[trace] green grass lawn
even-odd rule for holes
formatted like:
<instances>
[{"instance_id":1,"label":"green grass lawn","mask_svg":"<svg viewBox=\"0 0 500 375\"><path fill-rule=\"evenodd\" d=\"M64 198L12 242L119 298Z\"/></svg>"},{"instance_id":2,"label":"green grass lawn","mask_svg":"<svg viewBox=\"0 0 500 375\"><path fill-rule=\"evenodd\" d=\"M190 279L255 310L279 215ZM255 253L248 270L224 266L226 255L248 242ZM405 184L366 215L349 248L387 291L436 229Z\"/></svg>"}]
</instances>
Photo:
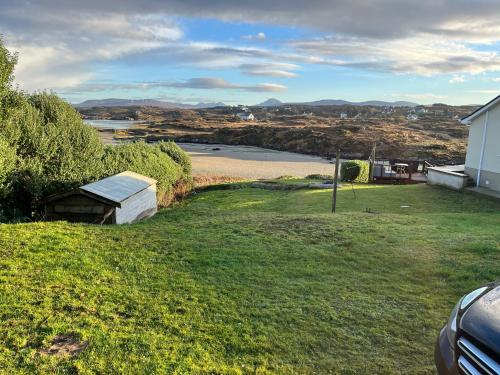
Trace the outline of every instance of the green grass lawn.
<instances>
[{"instance_id":1,"label":"green grass lawn","mask_svg":"<svg viewBox=\"0 0 500 375\"><path fill-rule=\"evenodd\" d=\"M439 330L459 296L485 282L500 279L500 203L479 196L421 185L356 187L356 200L349 186L339 190L339 214L330 214L331 191L321 190L273 191L249 188L203 192L141 224L119 226L74 225L61 222L0 225L0 373L117 373L162 374L169 373L266 374L270 373L413 374L433 373L433 346ZM39 355L40 349L49 347L53 338L60 334L72 334L90 345L75 357Z\"/></svg>"}]
</instances>

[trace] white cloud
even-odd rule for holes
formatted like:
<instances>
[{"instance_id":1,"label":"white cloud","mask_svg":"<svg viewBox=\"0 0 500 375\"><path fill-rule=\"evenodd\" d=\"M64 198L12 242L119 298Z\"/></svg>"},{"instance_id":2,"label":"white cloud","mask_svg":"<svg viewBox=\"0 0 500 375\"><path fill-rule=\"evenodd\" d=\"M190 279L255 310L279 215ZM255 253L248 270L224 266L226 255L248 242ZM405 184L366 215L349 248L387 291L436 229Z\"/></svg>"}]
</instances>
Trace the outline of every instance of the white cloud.
<instances>
[{"instance_id":1,"label":"white cloud","mask_svg":"<svg viewBox=\"0 0 500 375\"><path fill-rule=\"evenodd\" d=\"M267 76L279 78L293 78L298 76L296 73L282 70L252 70L254 71L250 71L244 72L248 75L261 76Z\"/></svg>"},{"instance_id":2,"label":"white cloud","mask_svg":"<svg viewBox=\"0 0 500 375\"><path fill-rule=\"evenodd\" d=\"M279 84L269 83L263 83L250 88L249 91L264 92L281 92L287 90L287 87L283 85Z\"/></svg>"},{"instance_id":3,"label":"white cloud","mask_svg":"<svg viewBox=\"0 0 500 375\"><path fill-rule=\"evenodd\" d=\"M255 0L251 2L215 0L208 6L200 6L199 0L105 0L70 1L66 0L40 0L34 1L2 0L0 12L0 33L4 34L10 48L20 52L20 62L16 72L18 82L27 90L76 86L96 77L95 64L122 59L128 64L132 58L154 64L164 64L212 69L238 69L247 75L281 78L292 78L296 76L295 68L275 65L283 61L389 72L397 74L414 74L425 76L440 74L456 74L449 80L458 83L463 75L500 71L500 53L495 46L500 42L500 8L497 1L477 0L472 4L466 1L440 0L403 1L399 0L351 0L347 1L315 0L308 2L297 0ZM285 42L276 39L272 49L245 47L200 41L186 40L180 25L175 20L179 17L215 18L223 21L263 23L320 30L329 37ZM263 31L243 37L253 41L264 41L267 37Z\"/></svg>"},{"instance_id":4,"label":"white cloud","mask_svg":"<svg viewBox=\"0 0 500 375\"><path fill-rule=\"evenodd\" d=\"M295 72L291 71L299 68L298 65L286 63L279 63L269 62L267 63L263 63L243 64L238 67L247 75L254 76L267 76L279 78L292 78L298 76Z\"/></svg>"},{"instance_id":5,"label":"white cloud","mask_svg":"<svg viewBox=\"0 0 500 375\"><path fill-rule=\"evenodd\" d=\"M251 92L279 92L284 91L288 88L283 85L272 83L261 83L254 85L245 85L233 83L221 78L211 77L201 77L199 78L193 78L183 81L168 81L146 82L124 83L101 82L81 84L70 89L64 91L65 94L73 94L79 92L95 92L119 90L132 90L147 91L159 88L195 89L210 90L218 89L231 90L235 90Z\"/></svg>"},{"instance_id":6,"label":"white cloud","mask_svg":"<svg viewBox=\"0 0 500 375\"><path fill-rule=\"evenodd\" d=\"M463 75L455 74L454 74L452 78L449 81L449 83L453 84L458 83L462 83L466 81L465 77Z\"/></svg>"},{"instance_id":7,"label":"white cloud","mask_svg":"<svg viewBox=\"0 0 500 375\"><path fill-rule=\"evenodd\" d=\"M351 38L339 36L298 41L294 41L290 44L303 54L308 53L307 57L311 63L320 63L339 66L386 71L396 73L411 73L426 76L449 73L466 73L475 74L490 71L500 70L500 55L495 51L477 51L466 45L425 34L405 38L390 40L380 40L364 38Z\"/></svg>"},{"instance_id":8,"label":"white cloud","mask_svg":"<svg viewBox=\"0 0 500 375\"><path fill-rule=\"evenodd\" d=\"M15 70L16 81L24 89L30 91L75 86L96 76L92 68L92 63L112 60L134 54L138 54L164 47L180 39L183 35L181 29L168 19L158 16L128 16L120 14L104 14L100 15L88 14L77 15L70 13L62 17L49 13L43 13L38 17L32 14L24 14L14 10L10 16L23 21L27 28L15 27L4 32L8 50L19 52L19 62Z\"/></svg>"},{"instance_id":9,"label":"white cloud","mask_svg":"<svg viewBox=\"0 0 500 375\"><path fill-rule=\"evenodd\" d=\"M258 32L257 34L253 35L246 35L242 37L243 39L250 40L255 40L262 41L266 39L266 34L263 32Z\"/></svg>"},{"instance_id":10,"label":"white cloud","mask_svg":"<svg viewBox=\"0 0 500 375\"><path fill-rule=\"evenodd\" d=\"M419 1L403 0L313 0L306 2L302 0L256 0L252 1L212 0L209 6L199 0L170 0L166 1L150 0L88 0L84 1L52 0L23 1L15 0L2 0L3 9L17 9L21 12L38 15L56 10L59 14L73 11L79 15L89 11L98 14L120 12L131 15L158 14L178 15L190 17L213 18L242 22L253 22L318 29L330 33L337 33L352 36L385 39L403 38L423 32L456 40L473 42L498 40L499 30L498 19L500 12L497 1L487 0L463 1L451 0L423 0Z\"/></svg>"}]
</instances>

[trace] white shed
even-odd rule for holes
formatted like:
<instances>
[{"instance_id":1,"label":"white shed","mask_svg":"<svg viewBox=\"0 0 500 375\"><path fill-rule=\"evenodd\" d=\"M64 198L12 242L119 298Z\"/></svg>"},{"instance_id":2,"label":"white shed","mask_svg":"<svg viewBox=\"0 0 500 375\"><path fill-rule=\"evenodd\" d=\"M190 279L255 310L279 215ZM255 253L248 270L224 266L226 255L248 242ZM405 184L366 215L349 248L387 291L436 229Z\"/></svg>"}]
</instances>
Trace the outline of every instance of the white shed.
<instances>
[{"instance_id":1,"label":"white shed","mask_svg":"<svg viewBox=\"0 0 500 375\"><path fill-rule=\"evenodd\" d=\"M75 190L65 193L52 196L47 199L46 206L46 214L49 219L75 221L79 222L119 224L130 223L153 216L157 211L156 180L130 171L126 171L83 186Z\"/></svg>"}]
</instances>

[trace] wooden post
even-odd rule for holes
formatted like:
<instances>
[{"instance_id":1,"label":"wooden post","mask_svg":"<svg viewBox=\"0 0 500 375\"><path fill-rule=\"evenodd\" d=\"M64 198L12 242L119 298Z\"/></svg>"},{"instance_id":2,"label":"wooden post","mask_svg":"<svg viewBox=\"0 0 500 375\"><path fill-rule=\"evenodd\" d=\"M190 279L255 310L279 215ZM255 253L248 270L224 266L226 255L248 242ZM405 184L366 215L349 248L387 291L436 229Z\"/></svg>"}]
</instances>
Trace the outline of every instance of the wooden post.
<instances>
[{"instance_id":1,"label":"wooden post","mask_svg":"<svg viewBox=\"0 0 500 375\"><path fill-rule=\"evenodd\" d=\"M376 143L374 143L372 150L372 152L370 158L370 163L369 178L369 182L373 182L374 178L374 167L376 159Z\"/></svg>"},{"instance_id":2,"label":"wooden post","mask_svg":"<svg viewBox=\"0 0 500 375\"><path fill-rule=\"evenodd\" d=\"M337 195L338 183L339 170L340 160L340 151L338 148L336 153L335 168L333 186L333 190L332 209L332 213L336 212Z\"/></svg>"}]
</instances>

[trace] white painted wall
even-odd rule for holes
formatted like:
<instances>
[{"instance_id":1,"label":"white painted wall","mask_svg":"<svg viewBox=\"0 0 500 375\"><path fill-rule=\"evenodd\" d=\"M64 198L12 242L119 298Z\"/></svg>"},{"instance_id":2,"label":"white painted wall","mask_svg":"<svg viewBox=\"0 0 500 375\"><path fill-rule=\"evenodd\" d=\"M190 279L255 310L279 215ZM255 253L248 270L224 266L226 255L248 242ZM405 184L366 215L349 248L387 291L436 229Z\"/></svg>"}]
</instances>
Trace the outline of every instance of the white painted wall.
<instances>
[{"instance_id":1,"label":"white painted wall","mask_svg":"<svg viewBox=\"0 0 500 375\"><path fill-rule=\"evenodd\" d=\"M433 168L428 168L427 183L431 185L438 185L447 187L456 190L461 190L465 188L467 184L468 176L464 175L460 173L455 173L451 171L448 171L443 168L437 167L431 167Z\"/></svg>"},{"instance_id":2,"label":"white painted wall","mask_svg":"<svg viewBox=\"0 0 500 375\"><path fill-rule=\"evenodd\" d=\"M151 185L150 187L130 197L121 203L122 207L116 209L116 224L130 223L155 214L157 210L156 185Z\"/></svg>"},{"instance_id":3,"label":"white painted wall","mask_svg":"<svg viewBox=\"0 0 500 375\"><path fill-rule=\"evenodd\" d=\"M486 136L486 140L482 165L482 170L500 174L500 104L496 107L491 109L488 116L488 126ZM484 113L473 121L470 126L466 160L465 166L469 168L478 169L480 160L481 147L483 136L486 113Z\"/></svg>"}]
</instances>

